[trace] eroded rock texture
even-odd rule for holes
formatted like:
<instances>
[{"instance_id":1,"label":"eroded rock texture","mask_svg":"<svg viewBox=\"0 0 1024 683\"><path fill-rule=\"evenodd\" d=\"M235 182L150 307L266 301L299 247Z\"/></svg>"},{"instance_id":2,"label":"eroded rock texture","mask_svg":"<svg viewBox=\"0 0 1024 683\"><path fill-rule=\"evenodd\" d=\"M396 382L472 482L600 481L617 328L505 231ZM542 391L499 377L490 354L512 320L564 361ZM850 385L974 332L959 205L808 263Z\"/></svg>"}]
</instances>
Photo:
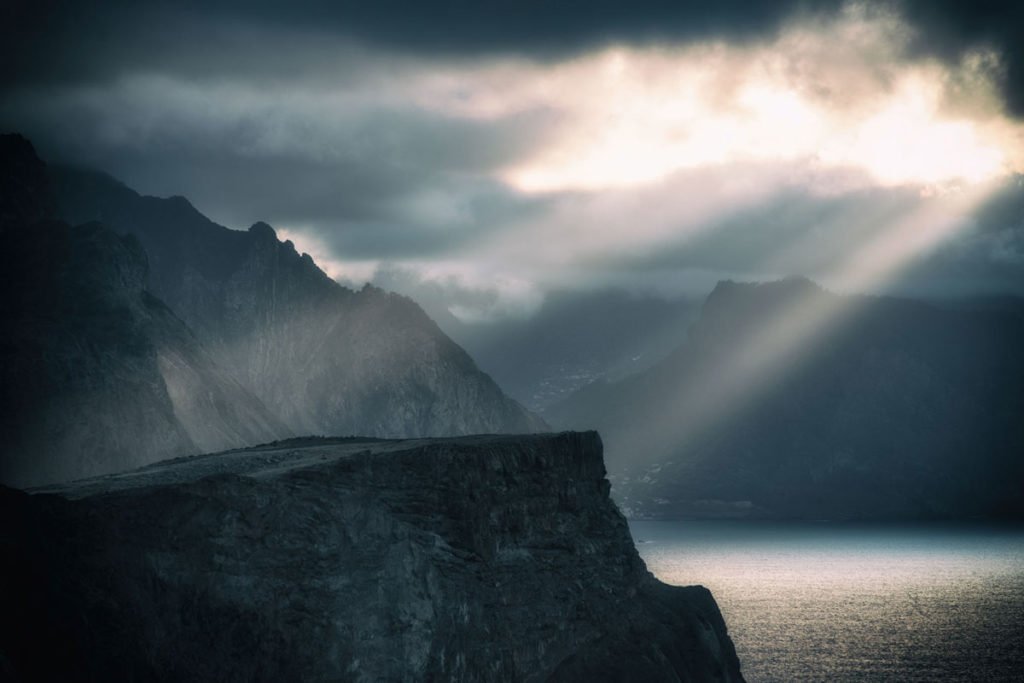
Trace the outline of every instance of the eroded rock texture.
<instances>
[{"instance_id":1,"label":"eroded rock texture","mask_svg":"<svg viewBox=\"0 0 1024 683\"><path fill-rule=\"evenodd\" d=\"M635 551L625 520L609 498L599 437L594 432L565 434L398 441L300 439L259 448L167 462L30 496L14 490L2 490L2 554L18 561L3 563L2 660L9 673L28 681L47 676L71 680L174 680L539 681L544 680L741 681L738 662L717 607L707 589L669 587L654 580Z\"/></svg>"}]
</instances>

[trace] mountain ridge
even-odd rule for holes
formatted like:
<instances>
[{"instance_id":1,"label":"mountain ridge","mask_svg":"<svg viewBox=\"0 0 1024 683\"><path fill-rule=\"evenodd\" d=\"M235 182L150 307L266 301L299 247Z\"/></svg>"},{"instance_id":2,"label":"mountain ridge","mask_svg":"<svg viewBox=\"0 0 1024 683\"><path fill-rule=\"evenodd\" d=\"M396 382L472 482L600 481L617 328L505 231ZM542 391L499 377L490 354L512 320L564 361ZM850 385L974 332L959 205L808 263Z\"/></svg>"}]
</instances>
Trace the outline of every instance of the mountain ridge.
<instances>
[{"instance_id":1,"label":"mountain ridge","mask_svg":"<svg viewBox=\"0 0 1024 683\"><path fill-rule=\"evenodd\" d=\"M637 517L756 516L798 518L950 518L1023 515L1017 482L1024 480L1024 432L1015 416L1022 407L1024 320L1018 314L984 310L968 311L907 299L833 294L804 279L760 284L722 282L708 298L686 342L652 370L619 382L591 385L546 413L556 427L600 429L605 437L616 498Z\"/></svg>"},{"instance_id":2,"label":"mountain ridge","mask_svg":"<svg viewBox=\"0 0 1024 683\"><path fill-rule=\"evenodd\" d=\"M140 195L106 174L55 165L51 170L58 212L71 222L100 219L117 230L137 235L152 260L152 288L196 333L217 360L284 420L295 433L350 434L390 437L544 430L546 424L503 394L497 384L410 299L369 287L352 291L329 278L308 255L299 255L291 241L281 242L270 225L258 221L246 231L234 231L210 221L183 198L162 199Z\"/></svg>"},{"instance_id":3,"label":"mountain ridge","mask_svg":"<svg viewBox=\"0 0 1024 683\"><path fill-rule=\"evenodd\" d=\"M496 384L410 300L368 286L357 292L340 286L263 222L245 231L231 231L208 220L184 198L145 198L103 172L55 170L39 160L29 140L17 135L0 135L0 233L7 246L2 258L7 292L1 307L6 331L0 340L4 377L2 430L11 446L5 452L0 480L26 486L126 468L169 457L273 441L295 434L363 434L390 437L544 430L546 424L504 395Z\"/></svg>"}]
</instances>

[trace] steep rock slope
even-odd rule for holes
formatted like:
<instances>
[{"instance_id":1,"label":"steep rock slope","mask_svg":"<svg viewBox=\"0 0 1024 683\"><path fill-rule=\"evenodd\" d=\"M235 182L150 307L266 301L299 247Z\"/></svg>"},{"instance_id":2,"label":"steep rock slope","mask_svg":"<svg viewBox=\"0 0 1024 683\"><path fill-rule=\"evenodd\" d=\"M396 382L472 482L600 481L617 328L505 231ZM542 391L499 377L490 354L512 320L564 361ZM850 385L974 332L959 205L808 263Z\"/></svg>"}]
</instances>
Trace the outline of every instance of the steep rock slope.
<instances>
[{"instance_id":1,"label":"steep rock slope","mask_svg":"<svg viewBox=\"0 0 1024 683\"><path fill-rule=\"evenodd\" d=\"M36 496L0 489L2 552L20 561L2 564L4 585L16 587L0 596L0 651L8 669L27 678L114 680L188 680L741 681L737 658L714 600L705 588L668 587L654 580L637 554L624 519L609 498L599 439L595 433L399 441L304 439L253 449L170 461L130 473L83 482Z\"/></svg>"},{"instance_id":2,"label":"steep rock slope","mask_svg":"<svg viewBox=\"0 0 1024 683\"><path fill-rule=\"evenodd\" d=\"M526 318L510 317L494 321L461 322L444 307L444 301L423 302L429 314L458 343L512 396L542 414L545 409L597 379L613 380L644 371L665 357L685 340L687 330L699 312L699 301L686 299L669 300L612 289L589 292L556 291L548 294L538 311Z\"/></svg>"},{"instance_id":3,"label":"steep rock slope","mask_svg":"<svg viewBox=\"0 0 1024 683\"><path fill-rule=\"evenodd\" d=\"M0 465L0 481L21 485L73 478L130 468L172 456L264 442L290 434L283 424L208 357L182 322L145 289L145 257L136 241L116 235L95 223L74 228L58 222L39 222L4 235L5 249L0 258L0 268L5 274L7 293L0 305L0 318L4 327L0 349L0 426L5 446Z\"/></svg>"},{"instance_id":4,"label":"steep rock slope","mask_svg":"<svg viewBox=\"0 0 1024 683\"><path fill-rule=\"evenodd\" d=\"M547 413L554 424L566 427L600 429L606 440L616 497L637 516L948 517L1024 515L1024 422L1020 418L1024 404L1024 318L1010 309L970 311L905 300L834 295L803 279L759 285L722 282L709 298L686 344L651 371L620 383L593 385Z\"/></svg>"},{"instance_id":5,"label":"steep rock slope","mask_svg":"<svg viewBox=\"0 0 1024 683\"><path fill-rule=\"evenodd\" d=\"M55 166L51 171L60 215L72 222L96 220L138 237L150 258L153 290L192 328L216 360L299 433L358 434L388 437L536 431L545 429L544 422L504 395L496 384L410 300L369 286L357 292L340 286L325 275L306 254L299 255L291 242L280 242L271 226L259 222L245 232L231 230L210 221L181 197L165 199L141 196L104 174Z\"/></svg>"},{"instance_id":6,"label":"steep rock slope","mask_svg":"<svg viewBox=\"0 0 1024 683\"><path fill-rule=\"evenodd\" d=\"M0 189L3 292L0 302L0 438L4 446L0 460L0 481L17 485L35 484L131 468L174 455L215 450L268 441L291 434L284 424L210 359L183 323L146 290L147 263L137 239L122 237L95 223L76 227L44 218L51 211L44 170L27 141L15 136L1 136L0 166L18 182L6 182Z\"/></svg>"}]
</instances>

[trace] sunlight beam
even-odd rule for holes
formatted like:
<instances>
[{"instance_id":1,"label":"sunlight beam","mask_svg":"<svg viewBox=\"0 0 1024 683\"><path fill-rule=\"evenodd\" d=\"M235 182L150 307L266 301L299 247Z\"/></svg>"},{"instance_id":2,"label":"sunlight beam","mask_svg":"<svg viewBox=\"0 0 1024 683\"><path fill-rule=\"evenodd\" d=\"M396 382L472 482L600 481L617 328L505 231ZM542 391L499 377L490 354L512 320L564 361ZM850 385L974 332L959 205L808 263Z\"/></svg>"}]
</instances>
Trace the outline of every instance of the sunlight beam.
<instances>
[{"instance_id":1,"label":"sunlight beam","mask_svg":"<svg viewBox=\"0 0 1024 683\"><path fill-rule=\"evenodd\" d=\"M817 342L838 331L846 318L855 312L860 299L852 298L836 307L836 299L808 285L768 326L758 329L758 336L743 340L735 350L720 355L717 363L698 368L686 387L677 387L677 394L665 403L665 408L654 424L653 433L645 438L653 443L676 443L681 450L758 398L770 385L773 378L779 376ZM902 218L848 258L836 272L833 281L846 290L859 293L879 291L918 257L939 245L968 224L966 217L994 191L993 186L976 186L924 204Z\"/></svg>"}]
</instances>

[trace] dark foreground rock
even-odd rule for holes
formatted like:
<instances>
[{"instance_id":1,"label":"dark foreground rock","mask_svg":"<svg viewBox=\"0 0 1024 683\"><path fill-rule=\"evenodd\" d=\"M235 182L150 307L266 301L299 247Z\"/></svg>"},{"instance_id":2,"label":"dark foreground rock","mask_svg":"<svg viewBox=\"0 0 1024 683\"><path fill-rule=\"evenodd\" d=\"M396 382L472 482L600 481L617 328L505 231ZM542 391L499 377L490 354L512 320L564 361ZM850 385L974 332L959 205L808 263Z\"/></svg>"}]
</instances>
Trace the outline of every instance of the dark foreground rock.
<instances>
[{"instance_id":1,"label":"dark foreground rock","mask_svg":"<svg viewBox=\"0 0 1024 683\"><path fill-rule=\"evenodd\" d=\"M512 437L485 436L440 440L295 440L258 448L178 460L30 495L10 489L0 489L2 577L0 671L17 680L185 680L538 681L543 680L742 681L735 652L712 596L704 587L669 587L654 580L637 554L624 519L610 500L599 438L594 432Z\"/></svg>"}]
</instances>

